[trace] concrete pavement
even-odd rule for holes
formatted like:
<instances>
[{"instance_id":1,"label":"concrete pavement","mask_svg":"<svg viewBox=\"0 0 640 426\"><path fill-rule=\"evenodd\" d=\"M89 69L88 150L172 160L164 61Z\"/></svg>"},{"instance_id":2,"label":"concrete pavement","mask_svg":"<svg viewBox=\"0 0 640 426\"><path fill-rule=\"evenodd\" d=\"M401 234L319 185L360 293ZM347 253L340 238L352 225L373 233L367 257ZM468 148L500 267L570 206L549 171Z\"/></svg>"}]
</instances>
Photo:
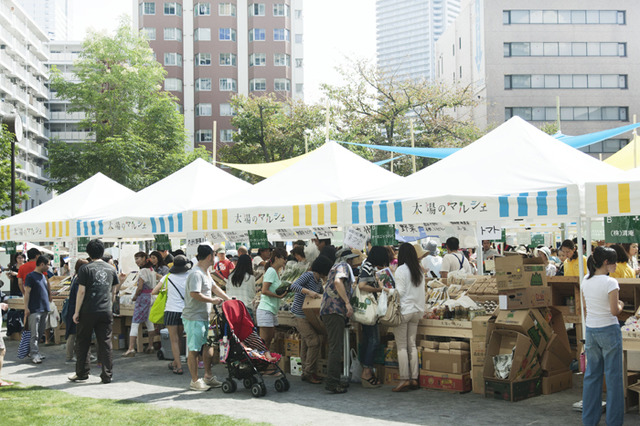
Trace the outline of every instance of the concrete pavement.
<instances>
[{"instance_id":1,"label":"concrete pavement","mask_svg":"<svg viewBox=\"0 0 640 426\"><path fill-rule=\"evenodd\" d=\"M581 376L574 374L574 388L568 391L512 403L489 399L472 393L458 394L423 389L407 393L393 394L389 385L373 391L352 383L348 393L341 395L326 394L322 385L312 385L290 376L291 390L285 393L275 392L272 379L266 378L268 391L265 398L253 398L240 382L235 394L225 394L218 388L203 393L188 391L190 377L185 364L185 375L173 375L167 368L168 361L159 361L155 355L139 355L133 358L121 358L122 351L114 351L114 378L111 384L100 384L99 369L93 366L91 378L85 383L75 384L68 381L67 376L73 373L75 366L64 362L64 345L41 347L47 356L41 365L33 365L29 359L20 360L16 357L18 342L5 339L7 354L2 372L5 379L31 385L38 385L60 390L79 396L137 401L165 407L177 407L208 414L220 414L278 425L327 425L348 424L371 425L400 423L438 425L501 425L505 424L540 425L581 425L581 414L571 410L572 403L581 400ZM640 424L640 415L635 411L625 416L625 425ZM220 379L226 377L225 367L217 364L213 371Z\"/></svg>"}]
</instances>

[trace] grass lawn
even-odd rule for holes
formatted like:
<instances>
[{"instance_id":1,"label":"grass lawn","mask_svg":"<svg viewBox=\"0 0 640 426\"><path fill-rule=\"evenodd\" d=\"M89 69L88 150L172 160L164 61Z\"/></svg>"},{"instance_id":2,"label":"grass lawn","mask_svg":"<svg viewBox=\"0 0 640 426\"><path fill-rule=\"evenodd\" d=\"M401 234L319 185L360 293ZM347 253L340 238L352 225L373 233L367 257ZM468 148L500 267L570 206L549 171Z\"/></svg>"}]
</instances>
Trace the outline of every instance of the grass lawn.
<instances>
[{"instance_id":1,"label":"grass lawn","mask_svg":"<svg viewBox=\"0 0 640 426\"><path fill-rule=\"evenodd\" d=\"M0 423L7 425L69 425L73 424L126 425L213 425L221 426L228 425L251 425L256 424L251 422L220 415L207 415L195 413L191 411L175 408L159 408L153 405L125 400L105 400L74 396L65 392L36 386L22 386L18 384L13 386L0 388Z\"/></svg>"}]
</instances>

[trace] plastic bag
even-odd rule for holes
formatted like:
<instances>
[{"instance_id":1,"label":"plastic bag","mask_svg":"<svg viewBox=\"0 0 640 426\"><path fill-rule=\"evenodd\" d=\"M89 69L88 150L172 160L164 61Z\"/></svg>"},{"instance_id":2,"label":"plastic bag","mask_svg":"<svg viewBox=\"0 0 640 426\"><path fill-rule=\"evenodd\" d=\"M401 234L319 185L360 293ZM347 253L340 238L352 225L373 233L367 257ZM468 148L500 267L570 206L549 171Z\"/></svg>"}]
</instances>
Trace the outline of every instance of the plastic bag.
<instances>
[{"instance_id":1,"label":"plastic bag","mask_svg":"<svg viewBox=\"0 0 640 426\"><path fill-rule=\"evenodd\" d=\"M353 383L361 383L362 370L363 370L362 366L357 356L356 350L352 348L350 351L350 357L351 361L350 368L350 381Z\"/></svg>"},{"instance_id":2,"label":"plastic bag","mask_svg":"<svg viewBox=\"0 0 640 426\"><path fill-rule=\"evenodd\" d=\"M378 317L383 317L386 315L388 304L388 295L386 291L382 291L379 296L378 300L377 313Z\"/></svg>"}]
</instances>

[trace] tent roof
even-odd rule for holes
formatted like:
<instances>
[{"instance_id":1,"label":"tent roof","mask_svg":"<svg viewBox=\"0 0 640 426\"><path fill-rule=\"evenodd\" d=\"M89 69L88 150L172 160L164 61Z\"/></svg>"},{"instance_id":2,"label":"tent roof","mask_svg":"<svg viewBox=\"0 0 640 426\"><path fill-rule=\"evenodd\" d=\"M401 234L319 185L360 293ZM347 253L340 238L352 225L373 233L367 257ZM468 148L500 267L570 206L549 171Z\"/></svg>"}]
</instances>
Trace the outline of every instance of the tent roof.
<instances>
[{"instance_id":1,"label":"tent roof","mask_svg":"<svg viewBox=\"0 0 640 426\"><path fill-rule=\"evenodd\" d=\"M170 175L132 195L122 202L107 207L86 216L85 219L94 219L98 218L107 220L122 218L146 218L173 214L187 211L207 200L218 200L236 192L250 188L250 184L224 171L203 159L197 159L188 165Z\"/></svg>"},{"instance_id":2,"label":"tent roof","mask_svg":"<svg viewBox=\"0 0 640 426\"><path fill-rule=\"evenodd\" d=\"M204 203L198 208L224 207L229 208L252 208L324 203L346 200L362 192L364 188L371 188L392 183L398 184L403 178L376 165L334 142L330 141L287 168L241 192L234 195L232 191L228 192L229 196L224 199L224 205L211 206Z\"/></svg>"},{"instance_id":3,"label":"tent roof","mask_svg":"<svg viewBox=\"0 0 640 426\"><path fill-rule=\"evenodd\" d=\"M133 191L107 177L100 172L73 188L30 210L0 221L0 225L22 225L71 220L90 213L101 208L123 200L132 195Z\"/></svg>"}]
</instances>

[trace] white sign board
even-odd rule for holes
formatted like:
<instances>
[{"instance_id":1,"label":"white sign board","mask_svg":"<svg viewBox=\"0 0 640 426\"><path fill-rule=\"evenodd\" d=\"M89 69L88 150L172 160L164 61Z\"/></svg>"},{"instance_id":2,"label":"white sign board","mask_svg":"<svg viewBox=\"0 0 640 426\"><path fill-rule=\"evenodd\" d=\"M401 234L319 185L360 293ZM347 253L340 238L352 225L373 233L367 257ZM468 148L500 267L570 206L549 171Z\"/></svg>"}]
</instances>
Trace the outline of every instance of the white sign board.
<instances>
[{"instance_id":1,"label":"white sign board","mask_svg":"<svg viewBox=\"0 0 640 426\"><path fill-rule=\"evenodd\" d=\"M277 229L276 231L279 236L279 239L287 241L290 240L294 240L298 239L298 237L295 231L291 229Z\"/></svg>"},{"instance_id":2,"label":"white sign board","mask_svg":"<svg viewBox=\"0 0 640 426\"><path fill-rule=\"evenodd\" d=\"M422 236L420 230L419 225L415 224L396 224L395 227L401 237L418 237Z\"/></svg>"},{"instance_id":3,"label":"white sign board","mask_svg":"<svg viewBox=\"0 0 640 426\"><path fill-rule=\"evenodd\" d=\"M303 229L296 229L296 233L298 238L304 240L310 240L316 237L313 231L313 230L305 228L301 228Z\"/></svg>"},{"instance_id":4,"label":"white sign board","mask_svg":"<svg viewBox=\"0 0 640 426\"><path fill-rule=\"evenodd\" d=\"M527 246L531 244L531 233L527 231L520 231L519 233L518 231L516 236L518 245L527 245Z\"/></svg>"},{"instance_id":5,"label":"white sign board","mask_svg":"<svg viewBox=\"0 0 640 426\"><path fill-rule=\"evenodd\" d=\"M207 238L205 234L201 232L193 232L191 233L187 233L186 238L186 255L189 259L197 255L197 247L201 244L207 242Z\"/></svg>"},{"instance_id":6,"label":"white sign board","mask_svg":"<svg viewBox=\"0 0 640 426\"><path fill-rule=\"evenodd\" d=\"M334 234L331 228L319 227L315 227L314 226L313 231L318 239L333 238Z\"/></svg>"},{"instance_id":7,"label":"white sign board","mask_svg":"<svg viewBox=\"0 0 640 426\"><path fill-rule=\"evenodd\" d=\"M479 240L500 240L502 236L502 228L500 222L478 222L477 227L477 235Z\"/></svg>"},{"instance_id":8,"label":"white sign board","mask_svg":"<svg viewBox=\"0 0 640 426\"><path fill-rule=\"evenodd\" d=\"M367 228L361 227L349 227L345 234L343 245L360 250L360 249L364 248L367 240L370 236L370 232Z\"/></svg>"}]
</instances>

